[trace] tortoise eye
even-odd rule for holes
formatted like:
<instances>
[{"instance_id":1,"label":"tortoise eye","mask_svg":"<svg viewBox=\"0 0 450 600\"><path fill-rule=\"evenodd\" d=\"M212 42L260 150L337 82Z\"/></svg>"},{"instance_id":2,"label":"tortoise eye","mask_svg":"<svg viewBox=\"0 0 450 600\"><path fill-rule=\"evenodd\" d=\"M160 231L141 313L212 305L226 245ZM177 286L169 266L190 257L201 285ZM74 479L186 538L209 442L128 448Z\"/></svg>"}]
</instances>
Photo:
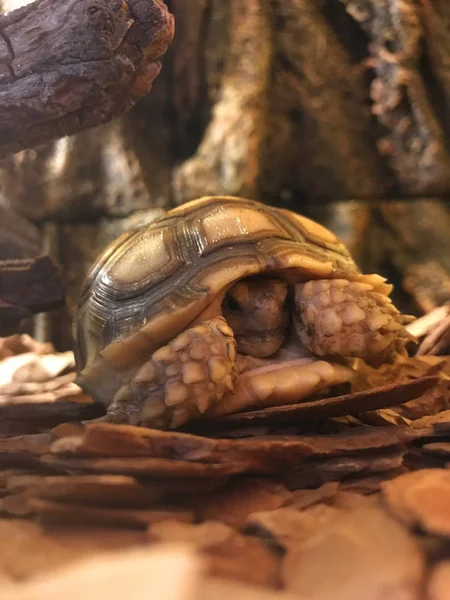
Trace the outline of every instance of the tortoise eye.
<instances>
[{"instance_id":1,"label":"tortoise eye","mask_svg":"<svg viewBox=\"0 0 450 600\"><path fill-rule=\"evenodd\" d=\"M231 296L226 296L225 301L224 303L226 308L227 308L232 312L238 313L243 311L240 305L237 301L236 299Z\"/></svg>"}]
</instances>

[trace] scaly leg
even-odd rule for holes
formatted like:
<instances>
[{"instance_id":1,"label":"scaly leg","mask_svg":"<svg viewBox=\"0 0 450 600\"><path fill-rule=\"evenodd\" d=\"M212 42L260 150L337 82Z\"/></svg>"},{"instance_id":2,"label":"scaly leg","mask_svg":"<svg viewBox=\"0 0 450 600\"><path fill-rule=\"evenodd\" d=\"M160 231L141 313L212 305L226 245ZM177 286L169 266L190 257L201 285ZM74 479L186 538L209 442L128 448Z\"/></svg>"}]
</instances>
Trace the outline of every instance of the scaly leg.
<instances>
[{"instance_id":1,"label":"scaly leg","mask_svg":"<svg viewBox=\"0 0 450 600\"><path fill-rule=\"evenodd\" d=\"M108 409L106 420L110 422L121 423L157 428L172 429L202 415L212 406L220 402L226 393L233 389L235 378L236 343L232 331L223 318L218 317L188 329L165 346L157 350L148 361L139 370L117 393Z\"/></svg>"},{"instance_id":2,"label":"scaly leg","mask_svg":"<svg viewBox=\"0 0 450 600\"><path fill-rule=\"evenodd\" d=\"M393 360L397 355L406 354L405 347L408 342L416 340L403 327L414 318L400 314L387 295L379 292L369 283L337 279L335 280L318 280L296 285L295 294L295 304L296 310L295 327L301 343L309 350L319 356L329 356L358 357L375 366Z\"/></svg>"}]
</instances>

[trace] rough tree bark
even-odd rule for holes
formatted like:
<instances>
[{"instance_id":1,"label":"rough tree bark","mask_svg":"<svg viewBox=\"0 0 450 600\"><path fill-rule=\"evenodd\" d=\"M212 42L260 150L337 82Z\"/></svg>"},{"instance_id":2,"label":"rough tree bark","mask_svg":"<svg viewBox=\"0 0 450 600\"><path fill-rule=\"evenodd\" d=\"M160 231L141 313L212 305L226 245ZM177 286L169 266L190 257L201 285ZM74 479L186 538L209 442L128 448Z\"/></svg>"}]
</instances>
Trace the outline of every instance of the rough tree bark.
<instances>
[{"instance_id":1,"label":"rough tree bark","mask_svg":"<svg viewBox=\"0 0 450 600\"><path fill-rule=\"evenodd\" d=\"M45 143L108 121L129 109L148 92L161 67L159 60L165 53L173 35L173 19L162 0L66 0L62 2L51 0L37 0L30 4L0 17L0 156Z\"/></svg>"}]
</instances>

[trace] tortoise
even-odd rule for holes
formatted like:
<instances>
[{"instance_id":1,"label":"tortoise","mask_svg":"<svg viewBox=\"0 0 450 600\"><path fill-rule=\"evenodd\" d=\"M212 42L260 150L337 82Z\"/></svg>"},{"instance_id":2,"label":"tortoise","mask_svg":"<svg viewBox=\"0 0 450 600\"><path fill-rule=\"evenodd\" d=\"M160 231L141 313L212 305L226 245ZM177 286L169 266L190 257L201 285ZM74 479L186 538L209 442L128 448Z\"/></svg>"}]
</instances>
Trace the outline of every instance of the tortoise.
<instances>
[{"instance_id":1,"label":"tortoise","mask_svg":"<svg viewBox=\"0 0 450 600\"><path fill-rule=\"evenodd\" d=\"M177 428L191 420L264 407L296 403L333 386L351 381L355 374L351 361L357 357L375 366L405 354L407 345L413 338L404 327L413 318L400 313L389 298L392 288L379 274L362 274L342 242L329 230L307 218L289 210L267 206L253 200L228 196L213 196L193 200L166 213L145 227L125 233L109 246L93 265L82 288L74 322L75 353L79 386L107 408L105 421L164 429Z\"/></svg>"}]
</instances>

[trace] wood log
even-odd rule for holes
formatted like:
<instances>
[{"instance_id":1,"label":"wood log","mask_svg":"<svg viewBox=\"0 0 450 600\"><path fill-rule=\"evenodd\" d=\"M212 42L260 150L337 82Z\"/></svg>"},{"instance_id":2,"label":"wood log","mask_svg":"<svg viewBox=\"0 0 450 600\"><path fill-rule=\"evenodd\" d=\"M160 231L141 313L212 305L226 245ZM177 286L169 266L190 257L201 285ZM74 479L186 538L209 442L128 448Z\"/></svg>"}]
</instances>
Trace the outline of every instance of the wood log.
<instances>
[{"instance_id":1,"label":"wood log","mask_svg":"<svg viewBox=\"0 0 450 600\"><path fill-rule=\"evenodd\" d=\"M38 0L0 17L0 156L42 144L106 122L128 110L140 99L148 93L161 68L159 60L165 53L173 35L175 21L162 0Z\"/></svg>"},{"instance_id":2,"label":"wood log","mask_svg":"<svg viewBox=\"0 0 450 600\"><path fill-rule=\"evenodd\" d=\"M48 311L63 305L65 292L60 273L53 261L43 253L40 247L39 235L36 229L23 218L9 210L0 206L0 336L10 335L18 331L22 319L32 314Z\"/></svg>"}]
</instances>

